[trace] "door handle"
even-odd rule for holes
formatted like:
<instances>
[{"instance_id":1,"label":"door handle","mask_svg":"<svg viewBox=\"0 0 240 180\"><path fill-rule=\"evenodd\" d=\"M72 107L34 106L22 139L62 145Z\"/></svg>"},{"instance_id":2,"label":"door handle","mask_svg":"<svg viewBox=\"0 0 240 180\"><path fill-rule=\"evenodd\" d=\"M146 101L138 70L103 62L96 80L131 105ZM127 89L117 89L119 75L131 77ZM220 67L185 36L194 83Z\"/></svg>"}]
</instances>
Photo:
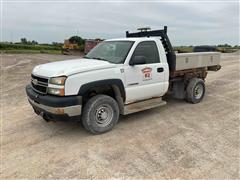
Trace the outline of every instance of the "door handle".
<instances>
[{"instance_id":1,"label":"door handle","mask_svg":"<svg viewBox=\"0 0 240 180\"><path fill-rule=\"evenodd\" d=\"M162 67L158 68L157 67L157 72L160 73L164 71L164 68Z\"/></svg>"}]
</instances>

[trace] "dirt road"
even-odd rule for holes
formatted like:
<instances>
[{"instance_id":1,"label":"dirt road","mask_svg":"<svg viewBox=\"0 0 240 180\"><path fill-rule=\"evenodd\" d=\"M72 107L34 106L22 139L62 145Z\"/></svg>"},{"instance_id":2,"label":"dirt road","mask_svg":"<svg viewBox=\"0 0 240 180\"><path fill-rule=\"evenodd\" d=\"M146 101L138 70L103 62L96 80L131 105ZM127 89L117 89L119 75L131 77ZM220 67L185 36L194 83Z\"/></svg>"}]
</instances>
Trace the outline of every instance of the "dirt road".
<instances>
[{"instance_id":1,"label":"dirt road","mask_svg":"<svg viewBox=\"0 0 240 180\"><path fill-rule=\"evenodd\" d=\"M74 57L55 55L10 55L2 55L3 71L2 75L3 83L3 92L1 102L3 106L2 111L2 142L1 146L2 152L2 178L55 178L94 178L98 179L113 178L149 178L212 179L239 179L239 173L239 85L239 64L240 60L238 54L228 54L222 55L222 69L218 72L209 73L206 82L206 96L202 102L194 105L181 101L170 99L166 106L161 107L120 118L120 121L113 131L102 135L94 136L88 133L76 122L53 122L47 123L35 114L27 101L25 93L25 86L29 83L31 70L37 64Z\"/></svg>"}]
</instances>

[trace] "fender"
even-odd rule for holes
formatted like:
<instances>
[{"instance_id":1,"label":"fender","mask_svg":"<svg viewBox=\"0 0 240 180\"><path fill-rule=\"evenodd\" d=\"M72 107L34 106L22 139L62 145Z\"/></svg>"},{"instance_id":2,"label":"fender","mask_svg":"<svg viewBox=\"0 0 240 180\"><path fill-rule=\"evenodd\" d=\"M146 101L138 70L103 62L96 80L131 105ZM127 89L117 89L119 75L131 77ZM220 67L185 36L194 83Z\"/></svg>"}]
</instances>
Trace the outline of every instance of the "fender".
<instances>
[{"instance_id":1,"label":"fender","mask_svg":"<svg viewBox=\"0 0 240 180\"><path fill-rule=\"evenodd\" d=\"M120 91L124 101L125 101L126 97L125 89L123 84L122 80L118 79L105 79L107 80L102 80L90 82L82 85L79 90L78 94L82 96L90 89L96 87L106 85L111 85L109 86L116 85L119 89Z\"/></svg>"}]
</instances>

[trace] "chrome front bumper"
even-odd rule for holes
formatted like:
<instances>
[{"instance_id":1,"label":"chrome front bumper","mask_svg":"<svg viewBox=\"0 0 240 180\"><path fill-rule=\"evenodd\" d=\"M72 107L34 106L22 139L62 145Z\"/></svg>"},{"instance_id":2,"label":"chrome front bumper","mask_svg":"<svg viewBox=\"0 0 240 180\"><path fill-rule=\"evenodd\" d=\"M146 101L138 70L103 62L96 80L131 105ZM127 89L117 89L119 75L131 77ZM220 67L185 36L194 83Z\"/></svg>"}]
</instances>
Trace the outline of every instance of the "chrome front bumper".
<instances>
[{"instance_id":1,"label":"chrome front bumper","mask_svg":"<svg viewBox=\"0 0 240 180\"><path fill-rule=\"evenodd\" d=\"M61 115L66 114L70 117L73 116L77 116L81 115L81 111L82 107L81 105L77 105L65 107L52 107L41 104L35 102L29 98L28 99L30 103L33 107L36 107L52 114Z\"/></svg>"},{"instance_id":2,"label":"chrome front bumper","mask_svg":"<svg viewBox=\"0 0 240 180\"><path fill-rule=\"evenodd\" d=\"M29 103L31 104L36 114L40 115L44 117L48 116L48 119L52 119L54 120L72 118L77 117L81 115L82 107L82 97L78 95L74 96L64 96L62 97L45 94L41 94L34 91L30 84L26 87L26 92Z\"/></svg>"}]
</instances>

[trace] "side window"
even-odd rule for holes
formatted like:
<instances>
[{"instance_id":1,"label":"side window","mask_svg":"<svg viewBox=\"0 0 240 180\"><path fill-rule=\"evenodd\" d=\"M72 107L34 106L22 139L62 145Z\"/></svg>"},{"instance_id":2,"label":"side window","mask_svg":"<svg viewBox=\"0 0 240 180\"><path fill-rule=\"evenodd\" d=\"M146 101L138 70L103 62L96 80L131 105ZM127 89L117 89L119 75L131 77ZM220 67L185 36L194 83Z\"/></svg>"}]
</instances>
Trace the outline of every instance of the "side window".
<instances>
[{"instance_id":1,"label":"side window","mask_svg":"<svg viewBox=\"0 0 240 180\"><path fill-rule=\"evenodd\" d=\"M146 41L144 42L140 42L137 46L134 52L132 57L137 56L144 56L146 59L146 64L159 63L160 61L159 56L158 49L155 42L153 41Z\"/></svg>"}]
</instances>

